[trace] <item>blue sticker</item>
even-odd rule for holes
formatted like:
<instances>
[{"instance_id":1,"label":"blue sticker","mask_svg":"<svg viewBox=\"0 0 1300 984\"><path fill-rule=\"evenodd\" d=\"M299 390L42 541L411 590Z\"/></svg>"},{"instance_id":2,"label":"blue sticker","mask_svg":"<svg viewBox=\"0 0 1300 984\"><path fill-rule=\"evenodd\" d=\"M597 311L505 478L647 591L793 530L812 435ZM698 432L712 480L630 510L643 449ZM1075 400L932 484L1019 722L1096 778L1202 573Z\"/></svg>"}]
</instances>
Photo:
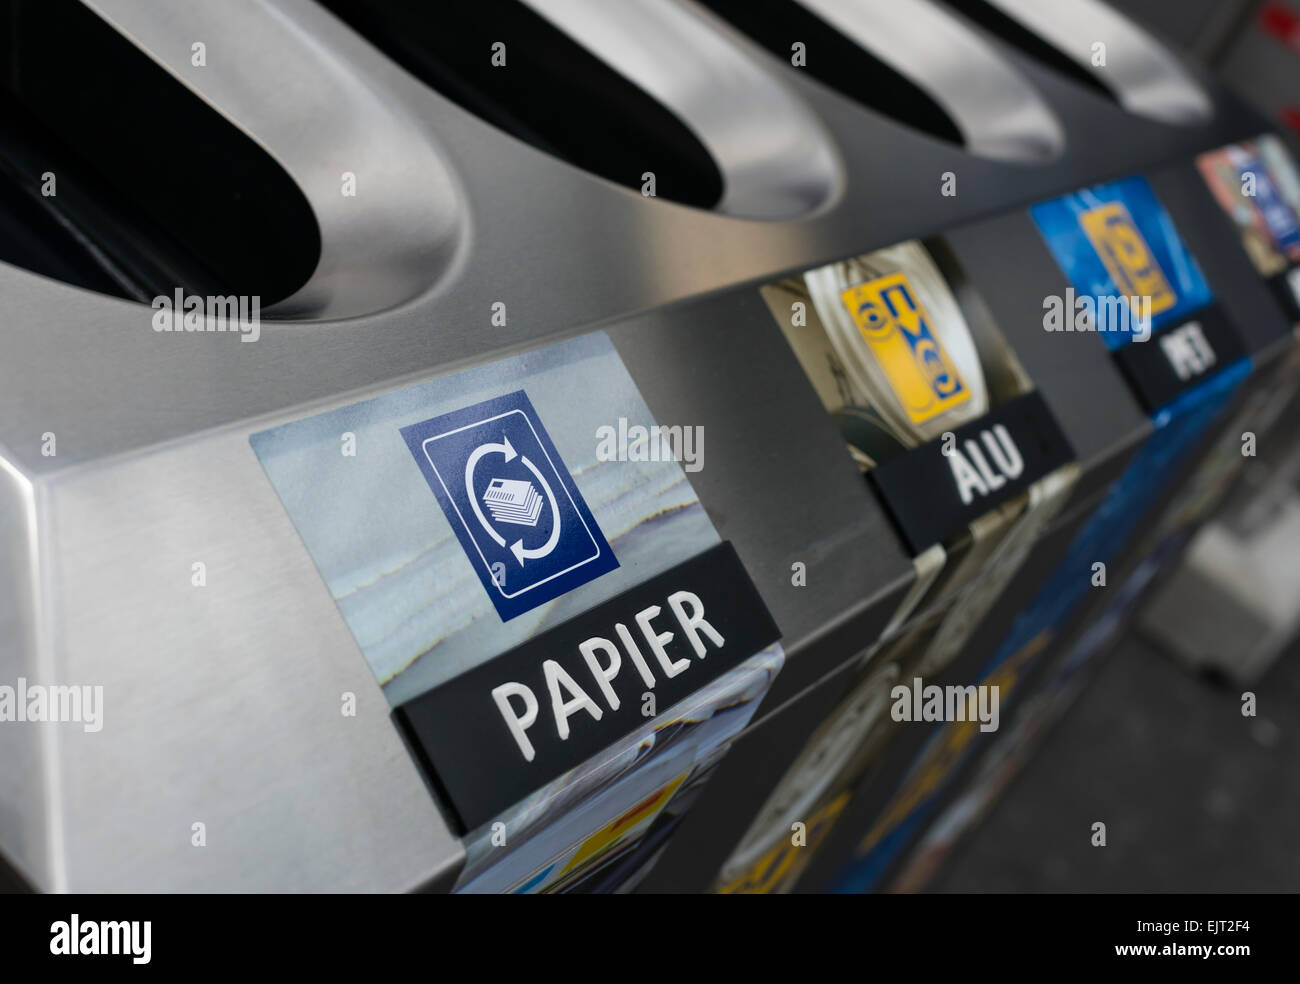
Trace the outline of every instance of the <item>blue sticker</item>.
<instances>
[{"instance_id":1,"label":"blue sticker","mask_svg":"<svg viewBox=\"0 0 1300 984\"><path fill-rule=\"evenodd\" d=\"M620 566L526 394L521 390L401 428L402 435L501 619L507 622Z\"/></svg>"},{"instance_id":2,"label":"blue sticker","mask_svg":"<svg viewBox=\"0 0 1300 984\"><path fill-rule=\"evenodd\" d=\"M1248 176L1254 176L1255 192L1254 203L1265 223L1279 251L1291 257L1300 246L1300 227L1297 223L1297 215L1274 180L1267 165L1261 158L1235 147L1229 147L1228 151L1238 163L1238 187L1244 187Z\"/></svg>"},{"instance_id":3,"label":"blue sticker","mask_svg":"<svg viewBox=\"0 0 1300 984\"><path fill-rule=\"evenodd\" d=\"M1074 291L1091 299L1096 309L1097 329L1109 349L1121 348L1139 336L1126 316L1130 309L1149 318L1151 332L1178 323L1213 301L1212 293L1198 265L1145 178L1133 177L1096 186L1031 206L1031 216ZM1126 299L1133 304L1122 306L1098 303L1110 299Z\"/></svg>"}]
</instances>

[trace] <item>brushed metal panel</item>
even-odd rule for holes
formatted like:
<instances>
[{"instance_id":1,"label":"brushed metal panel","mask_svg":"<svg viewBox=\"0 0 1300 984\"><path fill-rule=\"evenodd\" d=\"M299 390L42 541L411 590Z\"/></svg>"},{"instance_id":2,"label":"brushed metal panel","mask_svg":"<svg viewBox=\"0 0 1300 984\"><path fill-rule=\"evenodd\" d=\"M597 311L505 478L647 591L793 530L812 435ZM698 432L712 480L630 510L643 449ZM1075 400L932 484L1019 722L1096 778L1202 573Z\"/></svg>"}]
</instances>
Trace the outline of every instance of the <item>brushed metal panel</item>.
<instances>
[{"instance_id":1,"label":"brushed metal panel","mask_svg":"<svg viewBox=\"0 0 1300 984\"><path fill-rule=\"evenodd\" d=\"M50 519L47 578L53 600L51 656L59 682L104 686L103 731L61 728L53 764L61 787L58 823L66 871L40 887L79 891L273 891L402 890L452 875L462 856L389 716L389 707L240 429L58 476L48 482L44 498ZM193 823L206 824L206 847L191 846ZM193 563L206 564L206 587L191 584ZM342 715L344 692L356 694L356 717Z\"/></svg>"},{"instance_id":2,"label":"brushed metal panel","mask_svg":"<svg viewBox=\"0 0 1300 984\"><path fill-rule=\"evenodd\" d=\"M9 463L0 447L0 686L17 688L19 679L48 684L41 630L43 616L38 552L36 489L26 477ZM46 770L50 747L56 736L47 725L14 721L0 721L0 850L32 881L46 885L56 878L62 859L55 847L57 811L51 806L60 789L54 775Z\"/></svg>"},{"instance_id":3,"label":"brushed metal panel","mask_svg":"<svg viewBox=\"0 0 1300 984\"><path fill-rule=\"evenodd\" d=\"M124 0L84 0L96 12L267 150L292 176L309 201L321 230L321 257L308 283L273 308L276 317L341 318L376 312L407 301L429 290L450 267L465 231L460 195L431 134L348 65L360 42L348 32L328 29L337 23L315 3L303 2L268 3L263 0L225 0L216 4L193 0L177 0L164 4ZM198 41L206 45L206 65L192 65L191 46ZM342 194L344 173L356 175L357 195L349 198Z\"/></svg>"},{"instance_id":4,"label":"brushed metal panel","mask_svg":"<svg viewBox=\"0 0 1300 984\"><path fill-rule=\"evenodd\" d=\"M1259 125L1227 95L1216 91L1217 115L1204 127L1152 132L1147 124L1022 60L1019 67L1054 108L1071 137L1070 152L1044 167L1011 166L974 155L892 124L789 68L786 81L834 136L850 177L841 196L823 212L797 222L752 222L654 200L594 178L506 136L421 85L306 0L244 0L247 18L227 18L219 51L239 52L267 18L289 18L327 60L344 62L355 86L370 90L421 137L436 142L454 179L466 226L454 263L441 274L431 268L428 290L382 315L326 322L263 322L260 341L247 345L232 337L155 334L147 308L73 288L0 264L0 315L6 325L11 357L0 362L0 439L20 467L33 474L150 444L439 366L470 364L687 297L818 265L1039 198L1243 135ZM60 460L39 456L39 435L50 429L60 434ZM311 132L347 138L346 120L324 115ZM362 172L358 200L338 198L333 207L367 209L369 180ZM948 199L937 193L941 174L959 174L959 194ZM273 140L290 141L298 127L279 118ZM362 270L368 239L336 244L355 253ZM146 20L140 0L110 0ZM506 304L508 324L492 324L492 304ZM241 73L260 74L261 63L235 57ZM187 2L168 6L174 18L193 5ZM352 157L350 142L328 155ZM338 194L337 175L329 174L329 194Z\"/></svg>"},{"instance_id":5,"label":"brushed metal panel","mask_svg":"<svg viewBox=\"0 0 1300 984\"><path fill-rule=\"evenodd\" d=\"M695 7L672 0L621 0L616 5L603 0L522 0L671 110L691 128L713 157L724 179L724 193L715 210L729 215L761 219L795 218L824 206L839 190L844 178L840 162L826 131L775 74L764 68L727 33L727 27Z\"/></svg>"},{"instance_id":6,"label":"brushed metal panel","mask_svg":"<svg viewBox=\"0 0 1300 984\"><path fill-rule=\"evenodd\" d=\"M798 0L801 4L921 87L950 114L974 154L1007 161L1044 162L1060 156L1065 146L1065 134L1053 111L1023 75L978 34L929 0Z\"/></svg>"},{"instance_id":7,"label":"brushed metal panel","mask_svg":"<svg viewBox=\"0 0 1300 984\"><path fill-rule=\"evenodd\" d=\"M704 435L703 469L688 476L719 534L732 542L781 629L788 662L774 684L773 699L785 690L789 680L829 668L794 667L812 639L833 623L876 604L881 593L913 579L912 562L848 452L838 428L826 412L757 289L736 292L629 321L609 331L655 417L664 424L701 425ZM804 563L807 587L792 585L792 564ZM760 719L777 705L768 702L759 712Z\"/></svg>"},{"instance_id":8,"label":"brushed metal panel","mask_svg":"<svg viewBox=\"0 0 1300 984\"><path fill-rule=\"evenodd\" d=\"M1059 49L1078 65L1092 72L1127 110L1167 123L1190 125L1206 121L1212 114L1212 103L1198 82L1186 71L1175 56L1143 28L1108 5L1094 0L986 0ZM1105 44L1105 63L1095 65L1093 47L1098 42Z\"/></svg>"}]
</instances>

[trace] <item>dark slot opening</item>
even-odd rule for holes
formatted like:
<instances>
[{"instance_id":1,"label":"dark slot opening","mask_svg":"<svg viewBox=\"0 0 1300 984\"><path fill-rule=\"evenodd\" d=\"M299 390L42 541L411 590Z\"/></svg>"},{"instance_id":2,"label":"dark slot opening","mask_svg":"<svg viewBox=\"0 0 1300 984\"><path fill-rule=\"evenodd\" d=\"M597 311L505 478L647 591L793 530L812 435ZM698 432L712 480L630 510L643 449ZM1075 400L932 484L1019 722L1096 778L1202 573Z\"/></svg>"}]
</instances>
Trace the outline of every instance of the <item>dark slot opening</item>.
<instances>
[{"instance_id":1,"label":"dark slot opening","mask_svg":"<svg viewBox=\"0 0 1300 984\"><path fill-rule=\"evenodd\" d=\"M643 172L654 172L657 196L705 209L716 205L723 193L723 180L712 157L687 126L668 109L535 12L515 0L475 0L465 3L412 3L407 0L319 0L324 5L424 83L479 117L541 150L606 179L640 191ZM493 44L505 43L506 66L492 65Z\"/></svg>"},{"instance_id":2,"label":"dark slot opening","mask_svg":"<svg viewBox=\"0 0 1300 984\"><path fill-rule=\"evenodd\" d=\"M699 0L784 61L789 62L795 41L806 44L807 64L798 70L807 72L823 84L880 113L939 138L964 146L963 134L941 106L920 87L793 0Z\"/></svg>"},{"instance_id":3,"label":"dark slot opening","mask_svg":"<svg viewBox=\"0 0 1300 984\"><path fill-rule=\"evenodd\" d=\"M1064 54L1052 44L1022 25L1019 21L981 0L940 0L999 38L1050 69L1114 101L1114 95L1093 73Z\"/></svg>"},{"instance_id":4,"label":"dark slot opening","mask_svg":"<svg viewBox=\"0 0 1300 984\"><path fill-rule=\"evenodd\" d=\"M289 296L310 278L320 254L320 233L308 201L283 169L256 144L78 0L0 0L0 260L85 288L145 302L179 287L191 294L259 295L264 306ZM55 195L43 195L45 173L53 173Z\"/></svg>"}]
</instances>

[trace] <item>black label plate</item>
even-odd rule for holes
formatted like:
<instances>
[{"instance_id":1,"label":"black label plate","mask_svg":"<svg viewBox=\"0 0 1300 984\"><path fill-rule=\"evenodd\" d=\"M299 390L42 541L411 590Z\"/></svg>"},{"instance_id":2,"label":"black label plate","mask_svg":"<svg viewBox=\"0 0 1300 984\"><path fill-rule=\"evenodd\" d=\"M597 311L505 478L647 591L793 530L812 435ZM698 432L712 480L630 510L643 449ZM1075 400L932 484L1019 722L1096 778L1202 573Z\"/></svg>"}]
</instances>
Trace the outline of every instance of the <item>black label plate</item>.
<instances>
[{"instance_id":1,"label":"black label plate","mask_svg":"<svg viewBox=\"0 0 1300 984\"><path fill-rule=\"evenodd\" d=\"M1003 404L944 436L913 449L874 468L867 476L880 494L910 549L916 554L955 535L975 519L1028 488L1034 482L1074 459L1074 451L1043 398L1035 391Z\"/></svg>"},{"instance_id":2,"label":"black label plate","mask_svg":"<svg viewBox=\"0 0 1300 984\"><path fill-rule=\"evenodd\" d=\"M1247 355L1245 345L1219 305L1212 304L1199 310L1178 324L1154 333L1146 342L1133 342L1115 351L1114 358L1144 409L1150 414L1232 363Z\"/></svg>"},{"instance_id":3,"label":"black label plate","mask_svg":"<svg viewBox=\"0 0 1300 984\"><path fill-rule=\"evenodd\" d=\"M465 831L479 827L527 795L655 719L644 715L645 693L654 694L654 708L662 715L683 699L779 639L780 632L730 543L722 543L408 702L393 712L433 781Z\"/></svg>"}]
</instances>

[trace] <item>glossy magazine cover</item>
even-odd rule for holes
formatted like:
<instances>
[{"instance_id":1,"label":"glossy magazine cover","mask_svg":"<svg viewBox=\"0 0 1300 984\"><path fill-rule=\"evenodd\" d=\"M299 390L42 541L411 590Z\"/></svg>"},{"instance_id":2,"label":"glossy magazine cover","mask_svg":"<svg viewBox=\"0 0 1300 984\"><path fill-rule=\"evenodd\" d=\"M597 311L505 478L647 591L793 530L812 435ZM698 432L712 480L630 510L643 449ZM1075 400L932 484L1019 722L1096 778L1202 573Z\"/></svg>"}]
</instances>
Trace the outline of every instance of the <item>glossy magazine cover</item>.
<instances>
[{"instance_id":1,"label":"glossy magazine cover","mask_svg":"<svg viewBox=\"0 0 1300 984\"><path fill-rule=\"evenodd\" d=\"M468 860L455 890L468 893L503 892L522 894L563 891L607 892L624 889L647 868L699 788L735 738L750 721L784 661L780 647L773 645L663 714L644 729L523 800L503 816L464 838Z\"/></svg>"}]
</instances>

